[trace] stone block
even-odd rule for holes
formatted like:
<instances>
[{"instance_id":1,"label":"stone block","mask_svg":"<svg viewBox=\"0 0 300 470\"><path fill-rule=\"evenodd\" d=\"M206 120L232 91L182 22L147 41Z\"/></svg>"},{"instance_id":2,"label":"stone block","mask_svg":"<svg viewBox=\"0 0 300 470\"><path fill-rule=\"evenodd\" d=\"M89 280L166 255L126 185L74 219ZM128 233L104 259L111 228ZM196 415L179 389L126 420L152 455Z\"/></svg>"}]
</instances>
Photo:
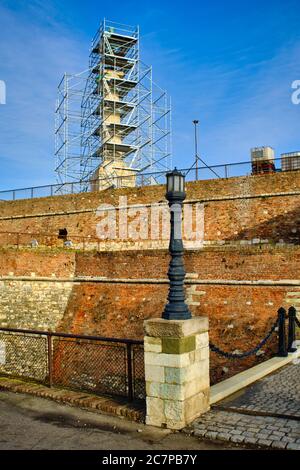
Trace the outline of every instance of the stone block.
<instances>
[{"instance_id":1,"label":"stone block","mask_svg":"<svg viewBox=\"0 0 300 470\"><path fill-rule=\"evenodd\" d=\"M208 361L209 359L209 348L207 347L203 348L202 348L195 351L195 361L198 362L206 360Z\"/></svg>"},{"instance_id":2,"label":"stone block","mask_svg":"<svg viewBox=\"0 0 300 470\"><path fill-rule=\"evenodd\" d=\"M165 415L168 425L172 420L173 422L177 421L180 423L185 422L185 425L189 423L198 417L202 414L209 410L209 392L201 392L183 401L173 401L171 400L165 401Z\"/></svg>"},{"instance_id":3,"label":"stone block","mask_svg":"<svg viewBox=\"0 0 300 470\"><path fill-rule=\"evenodd\" d=\"M201 376L197 379L186 383L184 387L184 394L183 392L184 399L187 399L197 394L208 390L209 388L209 379L205 377Z\"/></svg>"},{"instance_id":4,"label":"stone block","mask_svg":"<svg viewBox=\"0 0 300 470\"><path fill-rule=\"evenodd\" d=\"M189 352L194 351L196 347L196 340L195 335L191 335L193 336L189 336L178 338L166 337L162 338L162 352L166 354L181 354Z\"/></svg>"},{"instance_id":5,"label":"stone block","mask_svg":"<svg viewBox=\"0 0 300 470\"><path fill-rule=\"evenodd\" d=\"M169 337L175 338L179 338L193 335L208 331L208 317L193 317L192 319L181 321L183 320L166 320L161 318L155 319L150 319L145 321L144 324L145 331L147 336L162 338Z\"/></svg>"},{"instance_id":6,"label":"stone block","mask_svg":"<svg viewBox=\"0 0 300 470\"><path fill-rule=\"evenodd\" d=\"M155 353L151 352L145 352L144 356L145 358L145 366L150 365L156 365L170 367L179 367L179 368L188 366L190 363L189 353L179 354L178 355L174 354Z\"/></svg>"},{"instance_id":7,"label":"stone block","mask_svg":"<svg viewBox=\"0 0 300 470\"><path fill-rule=\"evenodd\" d=\"M204 360L199 363L194 363L189 366L183 368L169 367L165 367L164 372L165 382L172 384L184 384L188 382L201 379L203 384L201 387L201 390L209 385L209 369L208 365Z\"/></svg>"},{"instance_id":8,"label":"stone block","mask_svg":"<svg viewBox=\"0 0 300 470\"><path fill-rule=\"evenodd\" d=\"M189 352L189 358L190 364L194 364L196 359L196 350L192 350L194 351Z\"/></svg>"},{"instance_id":9,"label":"stone block","mask_svg":"<svg viewBox=\"0 0 300 470\"><path fill-rule=\"evenodd\" d=\"M208 347L209 343L209 337L208 332L205 332L195 335L196 339L196 349L200 349L204 347Z\"/></svg>"},{"instance_id":10,"label":"stone block","mask_svg":"<svg viewBox=\"0 0 300 470\"><path fill-rule=\"evenodd\" d=\"M165 418L163 421L161 418L146 414L146 424L150 426L161 427L167 427L167 424ZM181 429L183 428L178 428Z\"/></svg>"},{"instance_id":11,"label":"stone block","mask_svg":"<svg viewBox=\"0 0 300 470\"><path fill-rule=\"evenodd\" d=\"M171 429L181 429L209 409L209 359L208 336L207 331L201 331L202 327L208 328L207 319L200 318L184 321L148 320L144 325L151 324L150 329L146 327L147 335L145 339L145 363L147 406L147 424L159 426L166 426ZM150 399L157 400L152 403Z\"/></svg>"},{"instance_id":12,"label":"stone block","mask_svg":"<svg viewBox=\"0 0 300 470\"><path fill-rule=\"evenodd\" d=\"M164 400L180 400L178 401L184 400L185 396L185 391L184 387L180 386L180 384L172 384L153 382L146 382L146 390L147 396L160 398Z\"/></svg>"},{"instance_id":13,"label":"stone block","mask_svg":"<svg viewBox=\"0 0 300 470\"><path fill-rule=\"evenodd\" d=\"M152 365L148 365L146 369L145 370L145 380L148 381L154 381L163 383L165 380L165 376L164 367L160 366Z\"/></svg>"},{"instance_id":14,"label":"stone block","mask_svg":"<svg viewBox=\"0 0 300 470\"><path fill-rule=\"evenodd\" d=\"M165 420L164 409L164 402L162 399L155 397L148 397L146 398L147 412L147 416L150 415L152 419L153 418L162 422Z\"/></svg>"},{"instance_id":15,"label":"stone block","mask_svg":"<svg viewBox=\"0 0 300 470\"><path fill-rule=\"evenodd\" d=\"M175 384L184 384L187 380L187 371L190 367L179 368L175 367L165 367L164 371L165 381L166 383Z\"/></svg>"},{"instance_id":16,"label":"stone block","mask_svg":"<svg viewBox=\"0 0 300 470\"><path fill-rule=\"evenodd\" d=\"M183 429L186 425L186 421L185 420L181 421L171 420L166 420L166 427L169 429L175 430L179 430Z\"/></svg>"},{"instance_id":17,"label":"stone block","mask_svg":"<svg viewBox=\"0 0 300 470\"><path fill-rule=\"evenodd\" d=\"M158 338L148 337L144 337L144 350L147 352L153 352L158 353L162 352L162 340Z\"/></svg>"},{"instance_id":18,"label":"stone block","mask_svg":"<svg viewBox=\"0 0 300 470\"><path fill-rule=\"evenodd\" d=\"M144 343L149 344L161 345L161 341L163 341L159 338L148 336L144 336Z\"/></svg>"},{"instance_id":19,"label":"stone block","mask_svg":"<svg viewBox=\"0 0 300 470\"><path fill-rule=\"evenodd\" d=\"M164 413L167 421L173 420L171 421L181 422L185 420L185 405L183 401L180 401L166 400L164 404Z\"/></svg>"}]
</instances>

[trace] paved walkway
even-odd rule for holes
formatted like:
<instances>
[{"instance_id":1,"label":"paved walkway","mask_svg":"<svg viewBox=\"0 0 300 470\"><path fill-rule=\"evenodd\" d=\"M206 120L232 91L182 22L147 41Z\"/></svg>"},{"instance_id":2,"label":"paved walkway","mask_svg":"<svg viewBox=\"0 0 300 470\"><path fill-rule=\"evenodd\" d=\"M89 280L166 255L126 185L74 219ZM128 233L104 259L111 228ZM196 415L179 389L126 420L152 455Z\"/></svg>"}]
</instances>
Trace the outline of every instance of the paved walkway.
<instances>
[{"instance_id":1,"label":"paved walkway","mask_svg":"<svg viewBox=\"0 0 300 470\"><path fill-rule=\"evenodd\" d=\"M280 449L300 450L300 364L289 364L275 373L264 378L240 392L214 405L210 411L194 422L193 427L195 436L211 440L244 444Z\"/></svg>"},{"instance_id":2,"label":"paved walkway","mask_svg":"<svg viewBox=\"0 0 300 470\"><path fill-rule=\"evenodd\" d=\"M42 398L23 394L4 391L0 391L0 450L115 450L153 450L158 451L171 449L178 450L196 450L201 449L222 450L232 448L229 443L212 443L200 441L196 438L182 433L172 433L167 430L154 428L115 417L101 414L61 404Z\"/></svg>"}]
</instances>

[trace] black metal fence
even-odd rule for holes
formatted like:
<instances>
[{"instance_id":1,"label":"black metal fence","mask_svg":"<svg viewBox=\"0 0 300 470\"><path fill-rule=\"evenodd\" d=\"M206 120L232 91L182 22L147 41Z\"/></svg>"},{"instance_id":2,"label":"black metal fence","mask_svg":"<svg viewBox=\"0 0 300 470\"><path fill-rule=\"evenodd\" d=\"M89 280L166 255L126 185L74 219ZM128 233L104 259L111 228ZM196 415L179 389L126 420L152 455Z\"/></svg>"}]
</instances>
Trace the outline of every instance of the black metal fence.
<instances>
[{"instance_id":1,"label":"black metal fence","mask_svg":"<svg viewBox=\"0 0 300 470\"><path fill-rule=\"evenodd\" d=\"M45 185L41 186L4 190L0 191L0 201L46 197L65 194L73 194L92 191L93 186L96 190L101 180L97 180L79 181ZM256 168L254 172L252 161L243 161L245 162L228 163L216 165L204 165L202 162L200 167L182 168L181 170L186 176L186 181L205 180L209 179L239 177L259 173ZM110 186L114 188L119 188L131 186L143 186L159 184L165 184L165 180L166 170L159 172L146 172L130 176L125 176L111 177L110 180L102 179L106 186ZM275 158L272 172L287 171L282 169L281 164L281 158ZM290 165L292 171L299 169L297 165Z\"/></svg>"},{"instance_id":2,"label":"black metal fence","mask_svg":"<svg viewBox=\"0 0 300 470\"><path fill-rule=\"evenodd\" d=\"M114 396L127 397L129 401L145 398L144 350L142 341L128 339L110 338L47 332L43 331L6 328L0 328L0 374L36 381L48 385L89 392L96 394L105 394Z\"/></svg>"}]
</instances>

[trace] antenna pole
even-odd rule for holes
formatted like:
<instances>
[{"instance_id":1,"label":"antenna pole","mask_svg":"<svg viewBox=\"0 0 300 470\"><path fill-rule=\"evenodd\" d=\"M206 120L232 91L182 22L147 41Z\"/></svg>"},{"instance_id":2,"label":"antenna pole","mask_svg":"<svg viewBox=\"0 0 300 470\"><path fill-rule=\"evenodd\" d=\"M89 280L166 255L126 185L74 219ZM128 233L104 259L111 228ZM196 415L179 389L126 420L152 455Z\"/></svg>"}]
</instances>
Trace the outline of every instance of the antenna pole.
<instances>
[{"instance_id":1,"label":"antenna pole","mask_svg":"<svg viewBox=\"0 0 300 470\"><path fill-rule=\"evenodd\" d=\"M194 127L195 131L195 161L196 167L195 165L196 173L196 180L198 180L198 169L199 171L198 162L199 159L198 154L198 149L197 132L197 126L199 122L198 120L193 120Z\"/></svg>"}]
</instances>

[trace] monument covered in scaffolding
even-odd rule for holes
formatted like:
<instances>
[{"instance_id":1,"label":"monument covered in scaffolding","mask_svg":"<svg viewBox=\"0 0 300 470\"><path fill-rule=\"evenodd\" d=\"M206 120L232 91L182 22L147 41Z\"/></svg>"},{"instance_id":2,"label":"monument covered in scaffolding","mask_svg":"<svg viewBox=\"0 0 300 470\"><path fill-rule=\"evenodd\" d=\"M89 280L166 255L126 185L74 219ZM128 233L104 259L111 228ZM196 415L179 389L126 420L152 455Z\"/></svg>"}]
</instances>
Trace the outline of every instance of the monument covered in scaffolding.
<instances>
[{"instance_id":1,"label":"monument covered in scaffolding","mask_svg":"<svg viewBox=\"0 0 300 470\"><path fill-rule=\"evenodd\" d=\"M140 60L139 39L139 28L115 23L105 20L92 41L88 70L75 75L65 74L58 87L58 95L56 107L55 152L56 162L55 169L59 183L81 182L82 190L100 190L112 187L128 187L156 183L159 178L159 173L163 174L171 168L171 106L168 94L154 83L152 77L152 67L145 64Z\"/></svg>"}]
</instances>

